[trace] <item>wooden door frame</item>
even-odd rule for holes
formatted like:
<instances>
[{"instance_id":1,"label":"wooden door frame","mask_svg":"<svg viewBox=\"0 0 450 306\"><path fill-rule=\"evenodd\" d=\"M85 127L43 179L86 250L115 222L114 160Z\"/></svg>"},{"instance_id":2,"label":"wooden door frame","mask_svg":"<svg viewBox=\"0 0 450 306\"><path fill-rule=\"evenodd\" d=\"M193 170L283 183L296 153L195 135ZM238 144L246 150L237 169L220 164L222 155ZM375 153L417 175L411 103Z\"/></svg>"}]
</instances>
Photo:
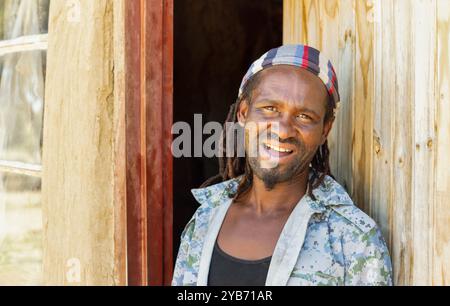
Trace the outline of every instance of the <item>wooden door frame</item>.
<instances>
[{"instance_id":1,"label":"wooden door frame","mask_svg":"<svg viewBox=\"0 0 450 306\"><path fill-rule=\"evenodd\" d=\"M173 270L172 241L172 173L172 156L171 151L172 137L171 130L173 119L173 0L125 0L125 74L126 144L127 236L127 268L129 285L170 285Z\"/></svg>"}]
</instances>

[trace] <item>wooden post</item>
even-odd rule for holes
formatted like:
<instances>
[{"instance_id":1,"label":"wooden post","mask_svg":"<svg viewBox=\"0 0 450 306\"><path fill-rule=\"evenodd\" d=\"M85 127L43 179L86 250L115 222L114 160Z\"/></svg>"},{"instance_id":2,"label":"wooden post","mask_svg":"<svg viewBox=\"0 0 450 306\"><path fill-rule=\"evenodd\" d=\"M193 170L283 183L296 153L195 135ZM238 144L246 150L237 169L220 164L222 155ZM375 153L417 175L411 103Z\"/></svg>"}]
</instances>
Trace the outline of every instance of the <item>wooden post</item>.
<instances>
[{"instance_id":1,"label":"wooden post","mask_svg":"<svg viewBox=\"0 0 450 306\"><path fill-rule=\"evenodd\" d=\"M155 285L170 284L172 273L172 185L171 128L172 124L173 0L124 0L76 1L70 2L54 0L51 4L50 17L44 136L43 178L44 234L44 274L46 284L101 285L123 284L136 285Z\"/></svg>"},{"instance_id":2,"label":"wooden post","mask_svg":"<svg viewBox=\"0 0 450 306\"><path fill-rule=\"evenodd\" d=\"M113 16L122 12L121 0L71 1L51 1L50 16L44 128L43 177L44 255L44 279L46 284L67 285L126 285L125 206L125 150L123 82L124 68L120 41L114 41L114 35L119 40L123 35L123 26L113 23L121 21Z\"/></svg>"},{"instance_id":3,"label":"wooden post","mask_svg":"<svg viewBox=\"0 0 450 306\"><path fill-rule=\"evenodd\" d=\"M284 43L306 43L320 49L330 57L337 69L342 100L342 106L331 136L332 169L339 182L345 186L357 204L373 217L379 224L390 247L394 270L394 282L399 285L450 284L450 228L450 159L448 153L450 146L449 83L449 37L450 3L446 0L339 0L284 0Z\"/></svg>"},{"instance_id":4,"label":"wooden post","mask_svg":"<svg viewBox=\"0 0 450 306\"><path fill-rule=\"evenodd\" d=\"M173 0L126 0L126 34L125 38L126 52L126 109L127 125L126 129L127 141L127 185L128 257L129 285L168 285L171 281L173 265L172 256L172 166L171 144L173 73Z\"/></svg>"}]
</instances>

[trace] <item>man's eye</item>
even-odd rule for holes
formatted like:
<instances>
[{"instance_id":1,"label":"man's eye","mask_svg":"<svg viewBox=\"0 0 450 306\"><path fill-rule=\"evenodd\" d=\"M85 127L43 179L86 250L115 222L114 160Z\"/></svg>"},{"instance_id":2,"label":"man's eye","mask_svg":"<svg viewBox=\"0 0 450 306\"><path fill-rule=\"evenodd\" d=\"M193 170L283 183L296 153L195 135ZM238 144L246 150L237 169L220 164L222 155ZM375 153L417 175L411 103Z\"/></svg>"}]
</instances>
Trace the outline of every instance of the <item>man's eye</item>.
<instances>
[{"instance_id":1,"label":"man's eye","mask_svg":"<svg viewBox=\"0 0 450 306\"><path fill-rule=\"evenodd\" d=\"M309 116L305 114L301 114L297 116L298 119L305 120L311 120L313 119Z\"/></svg>"},{"instance_id":2,"label":"man's eye","mask_svg":"<svg viewBox=\"0 0 450 306\"><path fill-rule=\"evenodd\" d=\"M264 107L265 110L272 112L277 112L277 109L275 107L271 106Z\"/></svg>"}]
</instances>

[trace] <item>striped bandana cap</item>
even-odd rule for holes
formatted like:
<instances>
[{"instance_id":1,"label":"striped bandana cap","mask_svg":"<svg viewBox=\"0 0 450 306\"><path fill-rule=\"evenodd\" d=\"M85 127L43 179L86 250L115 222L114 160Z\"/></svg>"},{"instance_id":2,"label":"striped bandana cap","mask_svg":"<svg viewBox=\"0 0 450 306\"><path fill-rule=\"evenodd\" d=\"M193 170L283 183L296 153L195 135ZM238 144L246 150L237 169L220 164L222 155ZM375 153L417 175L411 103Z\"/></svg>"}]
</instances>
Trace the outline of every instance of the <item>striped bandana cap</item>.
<instances>
[{"instance_id":1,"label":"striped bandana cap","mask_svg":"<svg viewBox=\"0 0 450 306\"><path fill-rule=\"evenodd\" d=\"M297 44L298 45L284 45L278 48L272 49L266 53L252 64L243 79L239 91L239 97L241 97L244 88L248 81L257 73L272 66L282 64L295 66L306 69L319 77L325 85L328 91L329 96L332 97L335 103L336 107L339 105L340 99L338 88L338 82L336 74L330 60L329 60L322 55L319 50L309 46Z\"/></svg>"}]
</instances>

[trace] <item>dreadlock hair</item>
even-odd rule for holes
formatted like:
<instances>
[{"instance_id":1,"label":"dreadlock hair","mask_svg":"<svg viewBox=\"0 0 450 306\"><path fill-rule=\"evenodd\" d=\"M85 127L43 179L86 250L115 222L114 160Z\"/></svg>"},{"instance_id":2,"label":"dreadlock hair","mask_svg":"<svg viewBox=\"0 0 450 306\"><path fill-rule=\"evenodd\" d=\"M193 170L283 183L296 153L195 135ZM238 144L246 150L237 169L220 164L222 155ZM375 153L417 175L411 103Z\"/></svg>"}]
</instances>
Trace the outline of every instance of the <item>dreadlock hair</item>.
<instances>
[{"instance_id":1,"label":"dreadlock hair","mask_svg":"<svg viewBox=\"0 0 450 306\"><path fill-rule=\"evenodd\" d=\"M246 157L228 156L225 153L225 156L219 156L219 173L205 181L200 188L203 188L244 175L238 186L236 193L229 196L236 199L250 189L253 179L253 172ZM329 155L330 153L327 140L325 143L319 147L310 164L313 173L308 181L308 194L313 200L317 200L311 191L320 186L324 180L326 175L332 176L329 163ZM226 127L227 123L237 123L238 119L237 114L241 103L245 100L251 103L253 91L260 82L260 73L257 73L250 79L244 87L241 96L237 99L235 103L230 106L229 112L225 121L220 143L221 149L226 153L227 139ZM328 99L326 114L324 121L326 123L330 120L334 119L334 112L336 108L336 104L330 95ZM237 140L234 136L234 141L233 145L235 150L237 147Z\"/></svg>"}]
</instances>

